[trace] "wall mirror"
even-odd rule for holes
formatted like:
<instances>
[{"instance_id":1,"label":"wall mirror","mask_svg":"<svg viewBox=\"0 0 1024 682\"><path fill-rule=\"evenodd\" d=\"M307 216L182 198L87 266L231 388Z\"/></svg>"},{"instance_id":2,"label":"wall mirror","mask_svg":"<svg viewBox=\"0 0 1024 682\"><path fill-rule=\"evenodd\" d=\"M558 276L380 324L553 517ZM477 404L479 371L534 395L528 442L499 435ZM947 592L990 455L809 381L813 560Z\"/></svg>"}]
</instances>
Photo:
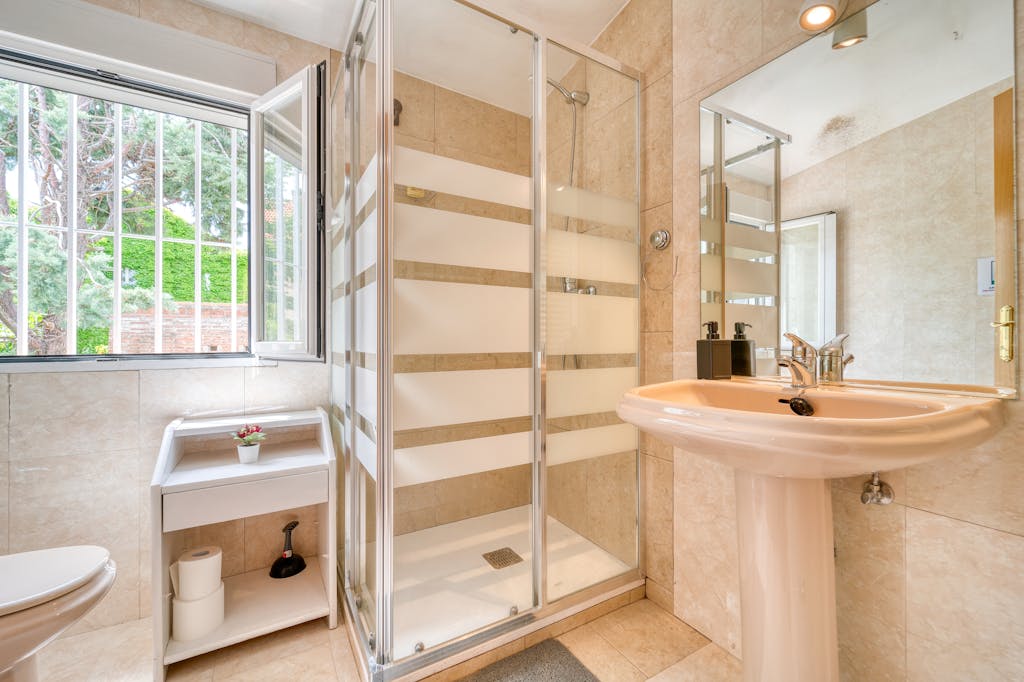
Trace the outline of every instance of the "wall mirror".
<instances>
[{"instance_id":1,"label":"wall mirror","mask_svg":"<svg viewBox=\"0 0 1024 682\"><path fill-rule=\"evenodd\" d=\"M1012 0L882 0L703 100L701 111L701 321L718 320L729 339L737 321L754 325L747 335L758 342L758 375L778 375L774 355L786 350L781 334L789 330L820 346L837 333L850 334L845 348L856 356L846 372L847 382L868 381L938 384L946 391L965 385L992 387L998 395L1016 395L1016 336L991 325L1016 307L1016 236L1014 206L1014 10ZM863 41L842 49L845 34L866 35Z\"/></svg>"}]
</instances>

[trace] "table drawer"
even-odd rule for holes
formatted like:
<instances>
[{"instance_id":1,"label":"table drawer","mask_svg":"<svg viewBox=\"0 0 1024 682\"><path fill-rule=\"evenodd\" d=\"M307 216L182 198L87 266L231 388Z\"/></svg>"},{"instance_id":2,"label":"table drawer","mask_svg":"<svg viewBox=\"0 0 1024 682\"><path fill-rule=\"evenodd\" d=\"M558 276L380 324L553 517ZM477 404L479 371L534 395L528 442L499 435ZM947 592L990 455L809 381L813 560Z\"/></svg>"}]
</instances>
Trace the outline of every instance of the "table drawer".
<instances>
[{"instance_id":1,"label":"table drawer","mask_svg":"<svg viewBox=\"0 0 1024 682\"><path fill-rule=\"evenodd\" d=\"M260 480L216 486L163 495L163 531L167 532L224 521L326 502L328 498L328 472L324 470Z\"/></svg>"}]
</instances>

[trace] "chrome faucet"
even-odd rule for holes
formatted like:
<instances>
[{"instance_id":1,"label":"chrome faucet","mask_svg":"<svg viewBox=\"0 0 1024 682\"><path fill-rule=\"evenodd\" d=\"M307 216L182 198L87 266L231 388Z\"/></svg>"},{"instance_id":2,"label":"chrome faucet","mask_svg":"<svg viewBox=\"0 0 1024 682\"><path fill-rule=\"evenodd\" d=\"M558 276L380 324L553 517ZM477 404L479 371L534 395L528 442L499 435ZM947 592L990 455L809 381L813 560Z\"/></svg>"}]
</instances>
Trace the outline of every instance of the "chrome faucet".
<instances>
[{"instance_id":1,"label":"chrome faucet","mask_svg":"<svg viewBox=\"0 0 1024 682\"><path fill-rule=\"evenodd\" d=\"M846 354L843 346L849 335L844 333L838 335L819 349L819 374L821 383L826 384L842 383L843 379L845 366L851 363L854 359L853 354Z\"/></svg>"},{"instance_id":2,"label":"chrome faucet","mask_svg":"<svg viewBox=\"0 0 1024 682\"><path fill-rule=\"evenodd\" d=\"M778 365L789 369L791 373L791 385L795 388L809 388L817 386L817 352L815 348L795 334L788 332L783 335L792 342L792 356L777 356Z\"/></svg>"}]
</instances>

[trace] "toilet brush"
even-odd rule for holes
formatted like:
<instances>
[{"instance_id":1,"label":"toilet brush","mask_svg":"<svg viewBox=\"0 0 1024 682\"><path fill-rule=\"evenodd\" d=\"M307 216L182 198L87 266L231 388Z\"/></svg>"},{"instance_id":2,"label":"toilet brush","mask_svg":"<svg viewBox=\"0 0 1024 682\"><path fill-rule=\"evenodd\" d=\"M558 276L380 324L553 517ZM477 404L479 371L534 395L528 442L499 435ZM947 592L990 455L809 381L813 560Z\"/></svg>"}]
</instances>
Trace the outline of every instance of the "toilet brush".
<instances>
[{"instance_id":1,"label":"toilet brush","mask_svg":"<svg viewBox=\"0 0 1024 682\"><path fill-rule=\"evenodd\" d=\"M291 536L293 530L299 525L299 521L292 521L286 525L283 529L285 535L284 546L281 556L274 561L269 574L271 578L280 579L289 577L298 574L306 568L306 564L302 556L293 552Z\"/></svg>"}]
</instances>

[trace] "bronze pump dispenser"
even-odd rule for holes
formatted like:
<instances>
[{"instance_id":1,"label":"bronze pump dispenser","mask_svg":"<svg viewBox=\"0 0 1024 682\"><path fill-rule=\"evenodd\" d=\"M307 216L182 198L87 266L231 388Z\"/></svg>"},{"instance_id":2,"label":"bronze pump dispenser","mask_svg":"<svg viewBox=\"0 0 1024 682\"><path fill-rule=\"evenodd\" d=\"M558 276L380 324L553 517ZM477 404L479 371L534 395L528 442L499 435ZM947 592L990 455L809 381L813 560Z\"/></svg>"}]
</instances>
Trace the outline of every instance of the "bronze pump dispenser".
<instances>
[{"instance_id":1,"label":"bronze pump dispenser","mask_svg":"<svg viewBox=\"0 0 1024 682\"><path fill-rule=\"evenodd\" d=\"M701 326L707 327L707 334L705 339L701 339L696 342L697 350L697 365L698 379L730 379L732 372L732 342L727 339L722 339L718 333L718 321L708 321Z\"/></svg>"}]
</instances>

